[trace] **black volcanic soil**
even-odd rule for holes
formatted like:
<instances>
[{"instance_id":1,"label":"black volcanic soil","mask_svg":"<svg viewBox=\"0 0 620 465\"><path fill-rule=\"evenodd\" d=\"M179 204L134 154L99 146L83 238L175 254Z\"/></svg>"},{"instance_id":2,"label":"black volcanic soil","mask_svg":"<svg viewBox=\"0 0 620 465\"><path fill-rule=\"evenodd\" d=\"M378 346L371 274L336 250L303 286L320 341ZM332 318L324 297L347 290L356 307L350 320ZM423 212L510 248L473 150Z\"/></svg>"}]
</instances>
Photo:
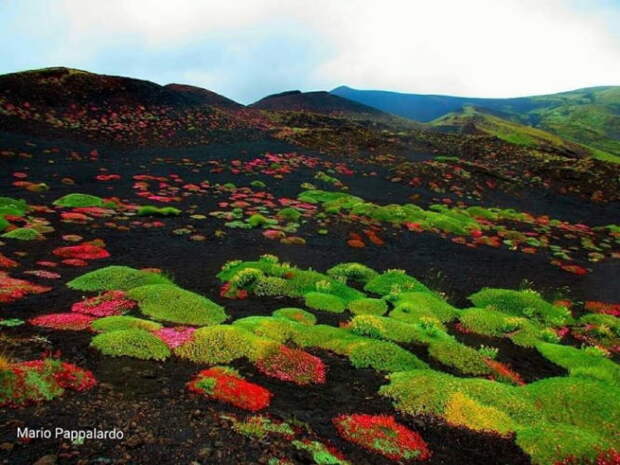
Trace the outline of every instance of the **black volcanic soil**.
<instances>
[{"instance_id":1,"label":"black volcanic soil","mask_svg":"<svg viewBox=\"0 0 620 465\"><path fill-rule=\"evenodd\" d=\"M166 84L163 88L171 90L186 97L190 101L197 104L202 104L211 105L216 107L237 110L245 107L243 105L238 103L221 95L206 89L189 85L177 84Z\"/></svg>"},{"instance_id":2,"label":"black volcanic soil","mask_svg":"<svg viewBox=\"0 0 620 465\"><path fill-rule=\"evenodd\" d=\"M278 306L291 306L295 300L259 299L231 301L220 298L215 274L228 259L254 259L262 253L272 253L299 266L324 270L340 262L359 261L377 269L402 268L426 282L445 291L454 305L467 306L467 296L484 286L513 287L528 279L543 291L569 286L575 299L620 301L620 288L610 285L620 272L618 263L592 264L593 272L581 278L551 266L544 257L490 248L470 249L428 233L413 235L395 231L384 247L352 249L345 246L346 226L331 229L329 236L308 235L306 246L289 246L265 239L256 231L231 231L223 238L214 238L213 231L223 225L210 220L201 223L183 216L167 219L165 228L124 232L104 228L87 230L83 225L54 222L57 231L44 242L25 242L18 247L29 254L20 260L24 269L36 269L35 261L49 258L49 251L62 244L60 234L80 234L88 238L103 238L112 257L80 269L62 268L62 277L51 292L22 300L2 308L2 318L25 318L67 309L82 296L62 284L80 274L107 264L162 268L181 286L205 295L226 306L232 319L253 314L268 314ZM8 352L22 359L36 358L45 349L61 350L63 358L93 371L100 384L88 393L68 395L41 405L20 410L3 410L0 414L0 464L27 465L48 454L56 455L61 465L116 464L263 464L275 453L282 453L298 464L312 464L307 454L296 451L285 440L249 440L232 432L218 414L243 412L187 394L185 383L202 367L173 358L164 363L105 357L88 347L90 334L52 331L32 327L2 328L1 332L12 337L45 336L51 341L8 347ZM396 415L389 401L377 395L378 387L386 382L382 375L371 370L354 370L346 360L326 352L317 352L329 368L327 385L303 389L259 375L247 362L235 364L275 394L267 414L309 425L316 434L333 442L356 465L386 465L392 462L338 439L330 419L339 414L358 412L391 414L420 433L432 451L431 465L527 465L530 459L509 439L453 427L433 419ZM153 157L200 160L237 158L249 159L266 152L308 152L281 142L263 141L181 149L110 150L99 146L99 161L69 161L63 154L45 153L45 149L60 146L64 152L73 149L86 154L92 147L64 141L36 142L36 147L27 144L32 138L1 133L1 145L33 153L33 159L14 158L2 161L0 195L24 198L31 204L48 204L66 193L79 192L136 200L130 177L135 174L169 175L176 172L187 182L234 182L241 186L253 179L198 170L191 166L153 163ZM120 428L126 433L124 441L87 441L83 446L52 440L36 440L24 445L14 439L17 426L37 426ZM460 334L463 341L474 346L489 344L500 348L502 360L509 363L529 381L565 373L533 352L503 341ZM386 181L387 171L368 182L355 176L350 182L351 192L381 203L405 198L413 192L409 187ZM583 213L593 225L613 223L609 211L572 198L568 204L548 199L543 213L562 218ZM294 197L305 177L297 173L278 181L266 179L275 195ZM13 171L27 171L30 180L49 183L50 192L35 193L11 186ZM193 223L208 239L199 243L171 233L173 229ZM123 175L123 181L111 185L92 181L101 167ZM527 204L540 197L534 192L518 201ZM191 198L173 206L183 209L197 201ZM61 184L62 177L72 177L76 185ZM327 315L320 318L335 323L338 318Z\"/></svg>"},{"instance_id":3,"label":"black volcanic soil","mask_svg":"<svg viewBox=\"0 0 620 465\"><path fill-rule=\"evenodd\" d=\"M387 116L387 114L372 107L367 106L342 97L337 96L325 91L304 92L298 91L290 91L268 96L250 105L250 107L263 110L309 111L310 112L330 114L335 112L354 113L360 113L370 115L382 115Z\"/></svg>"},{"instance_id":4,"label":"black volcanic soil","mask_svg":"<svg viewBox=\"0 0 620 465\"><path fill-rule=\"evenodd\" d=\"M209 90L189 85L175 84L160 85L149 81L118 76L101 75L63 67L54 67L29 72L0 75L0 93L15 100L46 105L52 107L61 107L68 104L111 105L115 104L188 106L193 105L210 105L221 108L240 109L243 105Z\"/></svg>"}]
</instances>

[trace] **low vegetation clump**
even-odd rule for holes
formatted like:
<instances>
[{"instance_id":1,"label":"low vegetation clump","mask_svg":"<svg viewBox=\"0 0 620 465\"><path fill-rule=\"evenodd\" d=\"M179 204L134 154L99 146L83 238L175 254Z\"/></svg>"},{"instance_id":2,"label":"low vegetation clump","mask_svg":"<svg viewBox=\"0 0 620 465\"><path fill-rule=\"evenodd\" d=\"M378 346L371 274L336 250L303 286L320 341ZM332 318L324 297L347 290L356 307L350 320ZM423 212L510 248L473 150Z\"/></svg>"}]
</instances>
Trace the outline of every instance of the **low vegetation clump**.
<instances>
[{"instance_id":1,"label":"low vegetation clump","mask_svg":"<svg viewBox=\"0 0 620 465\"><path fill-rule=\"evenodd\" d=\"M353 300L365 297L363 293L325 275L312 270L301 270L293 272L289 280L289 295L292 297L300 297L304 296L310 292L316 291L335 296L343 300L345 304Z\"/></svg>"},{"instance_id":2,"label":"low vegetation clump","mask_svg":"<svg viewBox=\"0 0 620 465\"><path fill-rule=\"evenodd\" d=\"M441 323L437 320L424 320L418 323L407 323L391 318L372 315L358 315L353 318L347 327L347 329L356 334L373 338L389 340L404 343L413 343L428 344L436 340L447 339L452 339L442 328Z\"/></svg>"},{"instance_id":3,"label":"low vegetation clump","mask_svg":"<svg viewBox=\"0 0 620 465\"><path fill-rule=\"evenodd\" d=\"M597 346L611 352L616 352L620 351L620 347L618 345L618 341L620 337L620 318L606 314L586 314L579 319L578 324L572 328L571 333L575 338L591 346Z\"/></svg>"},{"instance_id":4,"label":"low vegetation clump","mask_svg":"<svg viewBox=\"0 0 620 465\"><path fill-rule=\"evenodd\" d=\"M430 452L426 443L419 434L398 423L392 416L378 415L353 414L351 415L344 415L334 418L333 422L338 432L343 438L369 450L382 455L394 461L425 460L430 457Z\"/></svg>"},{"instance_id":5,"label":"low vegetation clump","mask_svg":"<svg viewBox=\"0 0 620 465\"><path fill-rule=\"evenodd\" d=\"M382 299L368 298L363 298L365 299L360 299L349 302L348 307L347 307L353 314L358 315L374 315L381 316L385 314L388 310L388 306L386 301Z\"/></svg>"},{"instance_id":6,"label":"low vegetation clump","mask_svg":"<svg viewBox=\"0 0 620 465\"><path fill-rule=\"evenodd\" d=\"M254 411L261 410L269 406L272 395L270 391L263 387L247 381L243 379L239 373L234 370L227 367L216 366L202 371L191 381L187 385L188 390L194 393L203 395L218 401L224 402L245 410Z\"/></svg>"},{"instance_id":7,"label":"low vegetation clump","mask_svg":"<svg viewBox=\"0 0 620 465\"><path fill-rule=\"evenodd\" d=\"M125 315L120 315L118 316L111 316L100 318L92 322L91 327L94 331L101 332L106 332L129 329L140 329L151 332L156 331L163 327L160 323Z\"/></svg>"},{"instance_id":8,"label":"low vegetation clump","mask_svg":"<svg viewBox=\"0 0 620 465\"><path fill-rule=\"evenodd\" d=\"M435 319L442 322L448 322L456 318L457 314L457 310L446 302L432 294L424 292L407 292L397 296L394 309L390 313L390 317L403 321L410 322L416 322L425 317Z\"/></svg>"},{"instance_id":9,"label":"low vegetation clump","mask_svg":"<svg viewBox=\"0 0 620 465\"><path fill-rule=\"evenodd\" d=\"M466 395L460 392L456 392L451 395L447 401L444 413L444 419L450 424L456 426L466 427L473 430L504 435L508 435L515 430L516 426L514 422L508 415L494 407L484 405L472 399Z\"/></svg>"},{"instance_id":10,"label":"low vegetation clump","mask_svg":"<svg viewBox=\"0 0 620 465\"><path fill-rule=\"evenodd\" d=\"M289 319L276 317L251 316L239 319L233 322L233 326L241 328L261 337L267 338L280 343L285 343L291 341L295 341L299 335L305 332L313 326L307 325Z\"/></svg>"},{"instance_id":11,"label":"low vegetation clump","mask_svg":"<svg viewBox=\"0 0 620 465\"><path fill-rule=\"evenodd\" d=\"M343 186L342 182L338 179L322 171L318 171L314 176L315 180L320 181L333 186L342 188Z\"/></svg>"},{"instance_id":12,"label":"low vegetation clump","mask_svg":"<svg viewBox=\"0 0 620 465\"><path fill-rule=\"evenodd\" d=\"M493 360L497 357L499 353L499 349L492 347L484 345L481 345L478 349L478 353L485 359L487 359L485 361L489 360Z\"/></svg>"},{"instance_id":13,"label":"low vegetation clump","mask_svg":"<svg viewBox=\"0 0 620 465\"><path fill-rule=\"evenodd\" d=\"M353 343L347 348L347 352L352 365L358 368L364 368L369 367L378 371L395 372L427 368L426 363L417 358L415 355L395 344L390 342L365 339Z\"/></svg>"},{"instance_id":14,"label":"low vegetation clump","mask_svg":"<svg viewBox=\"0 0 620 465\"><path fill-rule=\"evenodd\" d=\"M556 343L560 341L558 333L551 328L547 328L541 327L541 325L528 319L522 319L515 317L515 321L511 320L508 322L509 326L517 323L519 327L518 330L514 331L507 335L510 340L517 345L529 348L534 348L541 342L547 342Z\"/></svg>"},{"instance_id":15,"label":"low vegetation clump","mask_svg":"<svg viewBox=\"0 0 620 465\"><path fill-rule=\"evenodd\" d=\"M310 292L304 295L306 306L313 309L326 311L336 313L342 313L345 309L346 304L343 300L336 296L320 292Z\"/></svg>"},{"instance_id":16,"label":"low vegetation clump","mask_svg":"<svg viewBox=\"0 0 620 465\"><path fill-rule=\"evenodd\" d=\"M0 361L0 407L19 408L45 401L61 396L66 390L83 391L89 390L97 383L91 372L57 359L48 358L34 361L12 363L3 357Z\"/></svg>"},{"instance_id":17,"label":"low vegetation clump","mask_svg":"<svg viewBox=\"0 0 620 465\"><path fill-rule=\"evenodd\" d=\"M315 315L302 309L296 308L283 308L276 310L272 313L273 317L286 319L291 321L308 326L315 325L317 320Z\"/></svg>"},{"instance_id":18,"label":"low vegetation clump","mask_svg":"<svg viewBox=\"0 0 620 465\"><path fill-rule=\"evenodd\" d=\"M368 266L355 262L345 263L339 264L327 270L327 275L331 276L332 278L340 280L346 283L350 281L361 284L365 284L372 279L378 276L380 274Z\"/></svg>"},{"instance_id":19,"label":"low vegetation clump","mask_svg":"<svg viewBox=\"0 0 620 465\"><path fill-rule=\"evenodd\" d=\"M260 337L238 326L222 325L199 328L195 331L191 340L175 349L175 353L179 356L200 363L215 364L228 363L240 358L245 358L254 361L264 358L278 349L280 344L270 339Z\"/></svg>"},{"instance_id":20,"label":"low vegetation clump","mask_svg":"<svg viewBox=\"0 0 620 465\"><path fill-rule=\"evenodd\" d=\"M4 233L0 237L8 239L13 239L23 241L41 240L45 238L40 232L32 228L25 227L21 228L17 228L10 231Z\"/></svg>"},{"instance_id":21,"label":"low vegetation clump","mask_svg":"<svg viewBox=\"0 0 620 465\"><path fill-rule=\"evenodd\" d=\"M492 309L471 308L459 311L459 321L463 328L478 334L496 337L500 337L517 330L527 323L527 319L523 317L516 317L512 315Z\"/></svg>"},{"instance_id":22,"label":"low vegetation clump","mask_svg":"<svg viewBox=\"0 0 620 465\"><path fill-rule=\"evenodd\" d=\"M590 377L615 384L620 385L620 367L612 361L606 358L603 353L590 349L579 349L572 347L563 345L547 343L540 343L535 346L541 354L552 362L567 369L571 375L583 377Z\"/></svg>"},{"instance_id":23,"label":"low vegetation clump","mask_svg":"<svg viewBox=\"0 0 620 465\"><path fill-rule=\"evenodd\" d=\"M326 369L324 364L321 359L299 349L291 349L285 346L281 346L278 351L270 354L266 357L256 362L257 369L262 373L280 380L294 383L299 385L316 384L321 384L325 383L326 375Z\"/></svg>"},{"instance_id":24,"label":"low vegetation clump","mask_svg":"<svg viewBox=\"0 0 620 465\"><path fill-rule=\"evenodd\" d=\"M282 209L277 212L277 216L282 218L287 221L292 222L297 222L301 218L302 214L298 209L291 207L287 207Z\"/></svg>"},{"instance_id":25,"label":"low vegetation clump","mask_svg":"<svg viewBox=\"0 0 620 465\"><path fill-rule=\"evenodd\" d=\"M171 353L167 345L158 338L146 330L133 327L135 328L123 329L111 331L107 331L97 335L91 340L91 346L95 348L106 355L115 356L127 356L147 360L163 360L169 357Z\"/></svg>"},{"instance_id":26,"label":"low vegetation clump","mask_svg":"<svg viewBox=\"0 0 620 465\"><path fill-rule=\"evenodd\" d=\"M311 292L318 292L335 296L347 303L366 296L362 293L327 275L313 270L303 270L286 263L281 263L277 257L272 255L264 255L255 261L231 261L224 265L217 277L226 284L224 295L231 297L237 296L239 291L255 293L256 289L260 289L263 294L275 295L276 291L282 296L286 296L295 298L302 297ZM265 286L265 281L267 277L280 279L270 280ZM264 289L270 290L266 293Z\"/></svg>"},{"instance_id":27,"label":"low vegetation clump","mask_svg":"<svg viewBox=\"0 0 620 465\"><path fill-rule=\"evenodd\" d=\"M155 319L174 323L205 326L219 324L227 318L223 308L207 298L170 284L150 284L144 286L136 287L129 290L127 294L129 298L138 302L141 312Z\"/></svg>"},{"instance_id":28,"label":"low vegetation clump","mask_svg":"<svg viewBox=\"0 0 620 465\"><path fill-rule=\"evenodd\" d=\"M146 206L140 206L136 212L137 216L158 216L162 217L173 216L177 216L181 214L181 210L174 207L160 207L148 205Z\"/></svg>"},{"instance_id":29,"label":"low vegetation clump","mask_svg":"<svg viewBox=\"0 0 620 465\"><path fill-rule=\"evenodd\" d=\"M316 348L348 358L354 368L375 370L390 381L380 388L380 394L391 399L396 410L410 416L435 417L451 426L513 438L535 465L593 463L600 451L608 451L617 446L617 426L620 422L620 369L613 359L619 325L612 304L585 307L586 312L576 321L568 307L579 313L581 305L564 302L548 303L538 292L486 288L469 297L477 307L459 310L403 270L389 270L381 274L358 263L342 263L325 273L296 267L267 254L254 261L229 261L218 275L224 285L220 295L243 299L251 295L302 298L307 308L335 313L352 312L348 322L340 316L318 315L338 325L317 324L317 315L299 307L284 307L262 315L244 316L225 326L225 309L203 296L180 288L158 272L119 266L106 267L82 275L68 283L69 288L98 293L74 304L70 313L39 315L28 323L48 328L94 331L91 346L106 355L134 357L145 360L164 360L173 355L208 366L186 385L190 391L252 412L270 405L272 392L243 378L237 371L219 365L247 359L260 374L308 388L327 382L325 362L308 351ZM396 461L425 460L431 454L421 437L388 415L345 414L332 420L342 438ZM49 383L57 376L19 370L0 358L0 405L19 406L57 396L63 387ZM349 464L344 458L322 442L296 439L291 425L256 416L243 421L232 418L233 429L243 435L263 439L272 434L291 440L293 446L310 454L316 463ZM510 357L510 344L497 344L467 333L474 333L491 338L508 337L516 344L536 350L549 361L568 370L568 376L525 382L526 374L517 361L503 362ZM0 272L0 302L10 302L19 297L28 283ZM71 251L88 244L80 236L65 235L62 239L82 245L63 247L59 257L75 257ZM433 365L459 375L433 370L406 347L427 351ZM568 334L587 346L577 348L559 343ZM50 276L49 269L25 271L42 279ZM127 314L137 306L145 317L140 319ZM19 392L13 405L8 400L8 392ZM33 395L24 395L19 384L33 390ZM54 262L40 261L40 266L54 268ZM458 337L451 335L455 319ZM459 341L475 341L475 348ZM373 298L356 289L362 286ZM165 327L159 321L179 324ZM532 364L541 363L540 358L532 357ZM87 258L96 258L96 249Z\"/></svg>"},{"instance_id":30,"label":"low vegetation clump","mask_svg":"<svg viewBox=\"0 0 620 465\"><path fill-rule=\"evenodd\" d=\"M339 328L327 325L319 325L307 326L291 321L269 317L248 317L235 321L234 326L239 326L259 336L281 343L292 342L303 348L318 348L334 352L348 357L353 366L360 368L373 368L379 371L394 372L428 367L427 365L410 352L393 343L364 337L356 334L346 328ZM384 318L366 315L355 318Z\"/></svg>"},{"instance_id":31,"label":"low vegetation clump","mask_svg":"<svg viewBox=\"0 0 620 465\"><path fill-rule=\"evenodd\" d=\"M408 372L393 373L388 376L390 383L380 388L380 394L389 397L393 400L395 408L410 415L433 415L444 418L449 399L456 393L461 393L483 406L491 407L508 415L515 423L528 424L539 422L543 417L542 413L535 408L531 401L521 394L520 388L497 382L479 378L460 378L444 373L432 370L412 370Z\"/></svg>"},{"instance_id":32,"label":"low vegetation clump","mask_svg":"<svg viewBox=\"0 0 620 465\"><path fill-rule=\"evenodd\" d=\"M394 399L396 409L412 415L430 414L438 416L451 423L482 431L491 431L501 434L516 432L518 445L532 457L533 463L542 465L551 464L570 456L585 459L593 458L597 451L610 449L617 444L616 430L619 420L620 404L618 387L602 381L572 376L543 379L523 386L514 386L477 378L463 379L435 371L423 370L389 374L390 383L380 389L380 393Z\"/></svg>"},{"instance_id":33,"label":"low vegetation clump","mask_svg":"<svg viewBox=\"0 0 620 465\"><path fill-rule=\"evenodd\" d=\"M252 289L253 293L257 296L278 296L285 295L287 291L288 284L286 280L282 278L270 276L265 276L258 278Z\"/></svg>"},{"instance_id":34,"label":"low vegetation clump","mask_svg":"<svg viewBox=\"0 0 620 465\"><path fill-rule=\"evenodd\" d=\"M246 221L246 222L250 227L255 228L264 226L268 225L272 225L278 222L274 220L271 220L263 215L258 213L257 213L250 216Z\"/></svg>"},{"instance_id":35,"label":"low vegetation clump","mask_svg":"<svg viewBox=\"0 0 620 465\"><path fill-rule=\"evenodd\" d=\"M308 190L301 193L298 197L299 201L315 204L321 204L325 212L329 214L335 214L348 213L352 215L367 217L379 222L400 225L414 224L423 230L437 230L458 235L468 235L473 231L481 230L480 224L469 216L455 209L451 209L443 205L432 205L428 211L414 204L400 204L380 205L365 201L361 198L349 194L338 192L330 192L319 190Z\"/></svg>"},{"instance_id":36,"label":"low vegetation clump","mask_svg":"<svg viewBox=\"0 0 620 465\"><path fill-rule=\"evenodd\" d=\"M502 312L515 316L529 318L547 325L556 326L561 326L572 322L572 317L569 311L565 307L555 306L545 301L537 292L530 290L522 290L498 289L486 288L470 296L469 300L473 302L476 307L485 308L489 307Z\"/></svg>"},{"instance_id":37,"label":"low vegetation clump","mask_svg":"<svg viewBox=\"0 0 620 465\"><path fill-rule=\"evenodd\" d=\"M28 206L25 200L20 199L16 199L9 197L0 197L0 219L5 216L11 216L20 217L25 215L28 210ZM0 225L0 231L3 229Z\"/></svg>"},{"instance_id":38,"label":"low vegetation clump","mask_svg":"<svg viewBox=\"0 0 620 465\"><path fill-rule=\"evenodd\" d=\"M316 465L354 465L345 459L342 453L334 448L327 446L321 442L309 440L295 440L291 443L296 449L308 452L312 458Z\"/></svg>"},{"instance_id":39,"label":"low vegetation clump","mask_svg":"<svg viewBox=\"0 0 620 465\"><path fill-rule=\"evenodd\" d=\"M554 377L540 380L518 388L526 398L530 399L536 406L544 412L545 421L555 424L566 424L599 436L609 444L613 444L617 439L617 426L620 421L620 388L597 380L568 376L570 377Z\"/></svg>"},{"instance_id":40,"label":"low vegetation clump","mask_svg":"<svg viewBox=\"0 0 620 465\"><path fill-rule=\"evenodd\" d=\"M369 280L364 287L365 291L382 296L386 296L392 293L413 292L430 292L430 290L423 284L413 277L407 275L404 270L389 270Z\"/></svg>"},{"instance_id":41,"label":"low vegetation clump","mask_svg":"<svg viewBox=\"0 0 620 465\"><path fill-rule=\"evenodd\" d=\"M460 343L454 340L447 339L443 339L432 342L429 346L429 355L446 365L456 368L465 374L474 375L484 375L488 374L492 371L485 362L485 357L478 351L466 345Z\"/></svg>"},{"instance_id":42,"label":"low vegetation clump","mask_svg":"<svg viewBox=\"0 0 620 465\"><path fill-rule=\"evenodd\" d=\"M572 426L564 424L558 424L540 423L529 428L525 428L519 431L516 438L516 444L529 455L534 465L547 465L559 462L569 457L581 464L586 463L595 458L598 451L604 450L606 446L599 436Z\"/></svg>"},{"instance_id":43,"label":"low vegetation clump","mask_svg":"<svg viewBox=\"0 0 620 465\"><path fill-rule=\"evenodd\" d=\"M114 207L115 204L106 202L99 197L93 195L76 193L72 193L59 198L53 202L53 205L68 208L91 207Z\"/></svg>"},{"instance_id":44,"label":"low vegetation clump","mask_svg":"<svg viewBox=\"0 0 620 465\"><path fill-rule=\"evenodd\" d=\"M290 439L294 438L295 432L293 429L288 423L274 420L264 415L253 415L244 420L240 420L234 417L225 416L224 418L233 420L233 425L232 427L234 431L245 436L262 439L266 438L268 435L273 434Z\"/></svg>"},{"instance_id":45,"label":"low vegetation clump","mask_svg":"<svg viewBox=\"0 0 620 465\"><path fill-rule=\"evenodd\" d=\"M137 287L154 284L172 284L169 279L158 273L138 270L130 267L122 266L108 266L82 275L68 282L66 285L72 289L84 291L101 291L118 290L127 291Z\"/></svg>"}]
</instances>

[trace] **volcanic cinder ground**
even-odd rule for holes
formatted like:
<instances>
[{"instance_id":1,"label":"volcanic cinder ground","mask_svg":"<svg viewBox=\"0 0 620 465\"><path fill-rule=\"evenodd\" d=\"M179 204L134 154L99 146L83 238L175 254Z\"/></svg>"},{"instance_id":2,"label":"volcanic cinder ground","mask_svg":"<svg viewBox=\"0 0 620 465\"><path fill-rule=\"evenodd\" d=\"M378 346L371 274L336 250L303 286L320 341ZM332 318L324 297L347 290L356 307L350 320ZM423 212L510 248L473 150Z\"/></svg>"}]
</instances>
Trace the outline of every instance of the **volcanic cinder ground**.
<instances>
[{"instance_id":1,"label":"volcanic cinder ground","mask_svg":"<svg viewBox=\"0 0 620 465\"><path fill-rule=\"evenodd\" d=\"M568 304L573 322L555 325L560 346L603 346L611 363L617 362L618 339L585 330L578 319L603 305L611 316L620 301L618 229L608 228L620 219L618 165L553 150L529 150L482 134L443 134L357 104L338 105L323 96L287 95L260 108L245 108L188 87L152 88L138 81L104 77L77 78L63 73L5 81L0 93L0 196L25 200L29 207L24 215L7 215L8 229L33 228L42 234L36 241L0 237L0 256L15 263L0 270L0 322L21 320L22 324L0 326L0 355L16 363L53 355L92 372L97 385L80 393L68 390L60 397L19 408L0 407L0 464L47 464L386 464L399 462L341 437L332 420L342 414L387 415L421 436L431 453L430 459L400 462L461 465L532 463L532 458L517 444L514 432L500 434L456 424L439 415L412 415L396 407L390 398L379 394L389 372L371 367L356 368L344 353L319 347L304 348L326 366L326 382L302 386L267 375L244 356L229 363L248 380L272 392L271 404L259 413L294 426L295 438L271 433L261 437L240 434L231 425L252 414L229 403L188 392L187 383L208 365L174 355L160 361L106 355L90 344L97 332L36 325L31 319L42 315L71 312L72 305L98 293L71 289L68 281L111 264L151 270L171 278L178 287L202 295L226 309L226 324L248 316L270 316L275 309L292 306L312 311L319 324L342 327L355 316L348 310L339 313L307 308L302 297L279 295L231 298L222 291L223 281L216 276L229 260L255 260L268 253L298 268L324 272L340 263L359 262L379 272L398 268L419 280L458 311L474 306L468 297L483 288L535 289L547 302ZM470 207L513 209L514 217L468 218L478 224L460 231L444 225L374 217L307 201L301 194L312 190L345 193L377 206L415 204L427 211L464 210ZM525 384L569 375L570 369L546 358L536 348L518 345L508 337L491 337L464 329L456 316L445 323L445 330L459 342L476 350L482 345L498 348L496 360L505 364ZM16 429L33 428L123 430L123 440L17 439ZM474 375L433 357L425 344L395 342L435 370L461 378L497 378L497 373ZM88 194L113 202L98 210L55 206L54 201L71 193ZM103 258L66 257L54 252L89 242L109 253ZM339 451L327 460L294 445L296 441L317 441ZM11 294L6 276L49 288L42 293ZM172 216L138 215L140 205L178 208ZM290 205L302 215L292 222L278 213ZM129 315L149 319L135 306ZM257 213L268 221L250 224ZM362 293L363 284L349 284Z\"/></svg>"}]
</instances>

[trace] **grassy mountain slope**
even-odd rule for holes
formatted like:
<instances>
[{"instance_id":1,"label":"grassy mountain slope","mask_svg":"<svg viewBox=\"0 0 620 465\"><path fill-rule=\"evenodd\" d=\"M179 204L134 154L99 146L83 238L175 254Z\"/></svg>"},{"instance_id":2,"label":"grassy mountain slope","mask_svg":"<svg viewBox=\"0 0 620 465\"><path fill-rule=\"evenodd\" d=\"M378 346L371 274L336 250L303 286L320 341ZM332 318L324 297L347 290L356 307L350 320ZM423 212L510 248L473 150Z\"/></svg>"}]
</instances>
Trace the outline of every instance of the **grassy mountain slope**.
<instances>
[{"instance_id":1,"label":"grassy mountain slope","mask_svg":"<svg viewBox=\"0 0 620 465\"><path fill-rule=\"evenodd\" d=\"M343 86L333 90L332 93L405 117L419 121L430 122L450 113L461 111L465 106L473 106L494 112L500 112L504 118L552 133L572 142L584 145L594 150L599 158L614 159L611 155L620 156L620 87L605 86L588 88L555 94L528 97L501 99L485 99L430 95L408 94L380 91L370 91L356 90Z\"/></svg>"},{"instance_id":2,"label":"grassy mountain slope","mask_svg":"<svg viewBox=\"0 0 620 465\"><path fill-rule=\"evenodd\" d=\"M492 114L486 111L467 105L462 111L449 113L429 123L433 127L446 132L454 132L470 134L484 134L494 136L511 143L543 151L550 151L557 154L559 153L569 157L577 157L590 156L611 161L620 162L620 158L613 155L572 142L544 130L524 125Z\"/></svg>"}]
</instances>

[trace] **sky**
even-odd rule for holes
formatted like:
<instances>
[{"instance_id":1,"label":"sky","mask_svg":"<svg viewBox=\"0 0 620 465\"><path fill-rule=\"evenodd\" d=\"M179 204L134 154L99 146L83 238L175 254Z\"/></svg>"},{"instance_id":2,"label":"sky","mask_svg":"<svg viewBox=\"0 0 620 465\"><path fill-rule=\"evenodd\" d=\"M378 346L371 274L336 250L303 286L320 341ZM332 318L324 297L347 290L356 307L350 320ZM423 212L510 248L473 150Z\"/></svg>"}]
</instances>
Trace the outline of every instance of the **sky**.
<instances>
[{"instance_id":1,"label":"sky","mask_svg":"<svg viewBox=\"0 0 620 465\"><path fill-rule=\"evenodd\" d=\"M165 84L173 82L201 86L246 104L270 94L287 90L329 90L341 85L362 89L376 89L415 93L486 97L510 97L551 93L590 86L620 84L620 0L102 0L0 0L0 74L50 66L66 66L98 73L128 76Z\"/></svg>"}]
</instances>

